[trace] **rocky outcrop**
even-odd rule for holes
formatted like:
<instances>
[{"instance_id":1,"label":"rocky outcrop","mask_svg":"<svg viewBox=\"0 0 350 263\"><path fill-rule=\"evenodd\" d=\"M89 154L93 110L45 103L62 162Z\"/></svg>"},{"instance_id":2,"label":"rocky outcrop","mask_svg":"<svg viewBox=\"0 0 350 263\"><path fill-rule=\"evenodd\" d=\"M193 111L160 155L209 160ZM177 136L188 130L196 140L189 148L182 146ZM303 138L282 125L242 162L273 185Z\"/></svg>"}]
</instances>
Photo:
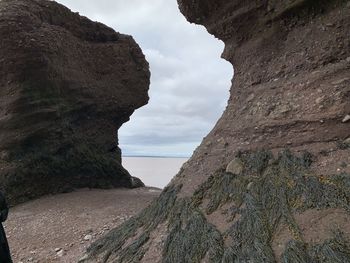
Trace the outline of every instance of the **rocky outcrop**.
<instances>
[{"instance_id":1,"label":"rocky outcrop","mask_svg":"<svg viewBox=\"0 0 350 263\"><path fill-rule=\"evenodd\" d=\"M118 145L117 131L122 124L127 121L134 110L148 103L149 67L141 50L131 36L120 34L104 25L80 16L56 2L41 0L1 0L0 5L0 168L0 182L12 204L49 193L63 192L80 187L131 187L136 182L121 165L121 154Z\"/></svg>"},{"instance_id":2,"label":"rocky outcrop","mask_svg":"<svg viewBox=\"0 0 350 263\"><path fill-rule=\"evenodd\" d=\"M235 73L227 108L217 124L159 198L147 209L91 246L85 258L86 262L282 262L350 262L350 165L349 152L350 122L344 121L350 112L350 1L313 1L305 0L271 1L178 0L180 9L190 22L204 25L207 30L225 43L224 58L234 65Z\"/></svg>"}]
</instances>

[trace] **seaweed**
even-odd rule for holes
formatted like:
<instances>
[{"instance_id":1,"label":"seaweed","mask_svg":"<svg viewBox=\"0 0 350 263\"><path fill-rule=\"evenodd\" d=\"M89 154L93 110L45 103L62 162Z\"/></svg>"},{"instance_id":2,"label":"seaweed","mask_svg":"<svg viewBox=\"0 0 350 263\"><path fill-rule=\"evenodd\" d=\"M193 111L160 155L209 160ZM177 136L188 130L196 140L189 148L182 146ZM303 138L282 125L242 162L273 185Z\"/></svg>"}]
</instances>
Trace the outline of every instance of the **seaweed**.
<instances>
[{"instance_id":1,"label":"seaweed","mask_svg":"<svg viewBox=\"0 0 350 263\"><path fill-rule=\"evenodd\" d=\"M299 241L292 240L290 241L289 241L285 250L283 254L282 255L282 263L308 263L313 262L313 261L307 252L307 249L304 243Z\"/></svg>"},{"instance_id":2,"label":"seaweed","mask_svg":"<svg viewBox=\"0 0 350 263\"><path fill-rule=\"evenodd\" d=\"M204 208L207 214L211 214L225 204L231 204L231 219L240 218L235 220L227 232L222 235L231 237L231 246L224 248L222 262L275 262L275 256L271 246L271 242L278 226L282 224L287 225L293 238L284 254L283 262L311 262L309 252L305 252L306 243L304 242L302 233L293 216L295 212L301 212L313 208L322 209L330 207L341 208L349 211L350 189L350 175L344 174L331 176L327 178L320 176L312 175L309 170L314 158L310 153L304 152L299 156L293 155L290 151L286 150L273 159L271 153L265 151L252 153L239 153L238 157L243 161L245 167L243 174L235 175L219 170L197 189L192 198L193 204L200 207L206 199L207 206Z\"/></svg>"},{"instance_id":3,"label":"seaweed","mask_svg":"<svg viewBox=\"0 0 350 263\"><path fill-rule=\"evenodd\" d=\"M208 254L210 262L218 262L222 257L224 251L223 248L223 239L219 231L212 225L208 223L205 217L199 209L192 206L190 200L182 199L178 203L174 210L173 214L171 215L172 221L170 221L170 231L164 246L162 262L167 263L188 262L192 262L194 263L199 262Z\"/></svg>"},{"instance_id":4,"label":"seaweed","mask_svg":"<svg viewBox=\"0 0 350 263\"><path fill-rule=\"evenodd\" d=\"M161 262L166 263L181 262L185 263L208 262L226 263L261 262L273 263L277 260L272 247L272 241L279 226L286 225L291 233L291 238L280 260L284 263L291 262L315 262L319 263L342 262L349 262L349 243L341 233L337 232L332 239L327 240L321 244L307 244L299 227L294 217L295 213L305 211L309 209L342 208L349 212L350 188L350 175L345 173L328 177L311 174L310 167L315 157L306 152L298 156L288 150L281 152L275 159L269 151L239 153L235 158L239 158L245 167L240 174L228 173L221 167L202 184L197 188L192 197L179 198L177 194L181 187L172 185L164 190L160 197L141 213L94 244L89 250L91 254L106 254L105 262L109 260L116 262L139 262L149 247L147 243L150 234L159 224L166 223L168 227L168 234L163 249ZM206 216L219 210L228 220L228 229L221 233L216 227L207 221ZM133 240L129 245L125 245L127 240ZM229 209L223 209L223 205L228 205Z\"/></svg>"},{"instance_id":5,"label":"seaweed","mask_svg":"<svg viewBox=\"0 0 350 263\"><path fill-rule=\"evenodd\" d=\"M339 230L336 230L333 234L332 238L324 241L323 243L307 247L304 243L293 240L288 243L287 247L282 256L282 263L293 263L297 262L304 263L314 262L319 263L350 263L350 245L349 241L345 238L343 233Z\"/></svg>"},{"instance_id":6,"label":"seaweed","mask_svg":"<svg viewBox=\"0 0 350 263\"><path fill-rule=\"evenodd\" d=\"M139 262L146 250L142 248L149 238L150 232L154 230L158 225L162 223L168 218L168 214L171 212L176 200L176 195L182 186L168 186L156 200L151 203L149 207L145 209L138 215L127 221L117 228L108 233L106 236L92 244L87 251L92 258L96 255L104 255L103 262L107 262L109 258L110 258L117 253L118 262L129 262L132 258L132 262ZM133 237L136 239L129 245L123 247L128 240ZM138 237L136 236L139 229L142 229L142 234Z\"/></svg>"},{"instance_id":7,"label":"seaweed","mask_svg":"<svg viewBox=\"0 0 350 263\"><path fill-rule=\"evenodd\" d=\"M321 263L350 263L350 240L346 239L343 232L336 230L333 235L333 238L327 240L321 244L318 244L310 248L309 251L310 254L315 261Z\"/></svg>"}]
</instances>

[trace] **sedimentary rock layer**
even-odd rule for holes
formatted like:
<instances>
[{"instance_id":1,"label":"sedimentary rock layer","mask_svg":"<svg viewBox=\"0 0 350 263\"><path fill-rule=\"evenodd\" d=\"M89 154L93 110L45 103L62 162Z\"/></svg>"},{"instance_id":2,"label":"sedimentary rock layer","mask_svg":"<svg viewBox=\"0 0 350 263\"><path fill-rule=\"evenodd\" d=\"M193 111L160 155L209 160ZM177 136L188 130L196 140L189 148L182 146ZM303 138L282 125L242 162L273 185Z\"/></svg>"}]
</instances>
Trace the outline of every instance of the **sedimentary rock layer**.
<instances>
[{"instance_id":1,"label":"sedimentary rock layer","mask_svg":"<svg viewBox=\"0 0 350 263\"><path fill-rule=\"evenodd\" d=\"M225 43L224 58L234 65L235 73L227 107L217 124L159 198L147 209L94 244L85 257L88 262L210 262L350 262L350 218L350 123L347 117L350 113L350 1L320 1L297 0L292 1L178 0L180 9L190 22L204 25L209 32Z\"/></svg>"},{"instance_id":2,"label":"sedimentary rock layer","mask_svg":"<svg viewBox=\"0 0 350 263\"><path fill-rule=\"evenodd\" d=\"M135 110L148 102L149 67L141 50L131 36L121 34L102 24L90 20L53 1L37 0L1 0L0 5L0 175L1 188L5 191L12 204L45 194L68 191L77 187L115 187L120 186L131 187L135 181L121 165L121 154L118 145L117 131Z\"/></svg>"}]
</instances>

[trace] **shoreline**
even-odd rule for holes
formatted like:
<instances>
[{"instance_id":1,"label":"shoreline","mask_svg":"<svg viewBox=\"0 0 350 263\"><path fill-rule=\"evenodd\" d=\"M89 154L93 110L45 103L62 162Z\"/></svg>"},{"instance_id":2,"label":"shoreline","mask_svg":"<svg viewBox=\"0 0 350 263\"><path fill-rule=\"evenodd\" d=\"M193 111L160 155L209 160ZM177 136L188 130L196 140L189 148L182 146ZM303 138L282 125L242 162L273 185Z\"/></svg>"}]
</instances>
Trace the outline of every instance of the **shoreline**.
<instances>
[{"instance_id":1,"label":"shoreline","mask_svg":"<svg viewBox=\"0 0 350 263\"><path fill-rule=\"evenodd\" d=\"M150 158L167 159L188 159L191 157L175 156L176 157L172 156L155 156L139 155L125 155L121 157L124 158Z\"/></svg>"}]
</instances>

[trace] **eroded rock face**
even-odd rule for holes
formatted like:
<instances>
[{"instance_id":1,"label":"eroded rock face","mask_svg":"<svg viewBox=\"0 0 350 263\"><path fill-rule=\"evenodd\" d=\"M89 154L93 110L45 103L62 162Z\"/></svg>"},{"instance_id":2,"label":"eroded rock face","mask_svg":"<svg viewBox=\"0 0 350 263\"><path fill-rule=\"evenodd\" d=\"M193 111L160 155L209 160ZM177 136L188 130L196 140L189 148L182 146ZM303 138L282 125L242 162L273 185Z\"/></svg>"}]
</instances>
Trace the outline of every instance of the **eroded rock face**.
<instances>
[{"instance_id":1,"label":"eroded rock face","mask_svg":"<svg viewBox=\"0 0 350 263\"><path fill-rule=\"evenodd\" d=\"M68 191L78 187L115 187L120 186L131 187L133 179L121 165L121 154L118 145L117 131L135 110L148 102L149 67L141 50L131 36L120 34L104 25L80 16L56 2L41 0L1 0L0 5L0 127L0 182L12 204L45 194Z\"/></svg>"},{"instance_id":2,"label":"eroded rock face","mask_svg":"<svg viewBox=\"0 0 350 263\"><path fill-rule=\"evenodd\" d=\"M350 154L347 140L350 136L350 122L343 122L350 110L350 1L240 1L178 0L180 8L189 21L204 25L209 32L226 43L223 57L232 63L235 73L227 108L220 120L157 201L139 215L94 244L88 251L87 262L98 262L128 261L141 262L348 262L350 258L350 228L342 222L350 220ZM233 174L228 168L233 161L241 165Z\"/></svg>"},{"instance_id":3,"label":"eroded rock face","mask_svg":"<svg viewBox=\"0 0 350 263\"><path fill-rule=\"evenodd\" d=\"M202 16L202 22L210 32L225 42L225 50L223 56L234 65L235 73L230 99L226 110L211 133L207 137L195 155L199 160L204 158L203 163L210 164L203 170L213 172L210 168L228 162L234 152L242 150L293 148L298 151L305 149L317 153L322 150L337 149L336 144L345 139L349 134L350 127L341 121L350 111L349 91L350 82L349 73L350 39L346 36L350 33L349 22L349 9L344 1L337 5L337 1L317 2L313 4L308 1L283 1L287 4L282 5L280 1L262 1L258 4L252 1L248 4L241 1L215 1L212 6L204 1L180 1L180 8L192 23ZM216 11L207 13L207 9ZM208 156L203 155L207 152Z\"/></svg>"}]
</instances>

